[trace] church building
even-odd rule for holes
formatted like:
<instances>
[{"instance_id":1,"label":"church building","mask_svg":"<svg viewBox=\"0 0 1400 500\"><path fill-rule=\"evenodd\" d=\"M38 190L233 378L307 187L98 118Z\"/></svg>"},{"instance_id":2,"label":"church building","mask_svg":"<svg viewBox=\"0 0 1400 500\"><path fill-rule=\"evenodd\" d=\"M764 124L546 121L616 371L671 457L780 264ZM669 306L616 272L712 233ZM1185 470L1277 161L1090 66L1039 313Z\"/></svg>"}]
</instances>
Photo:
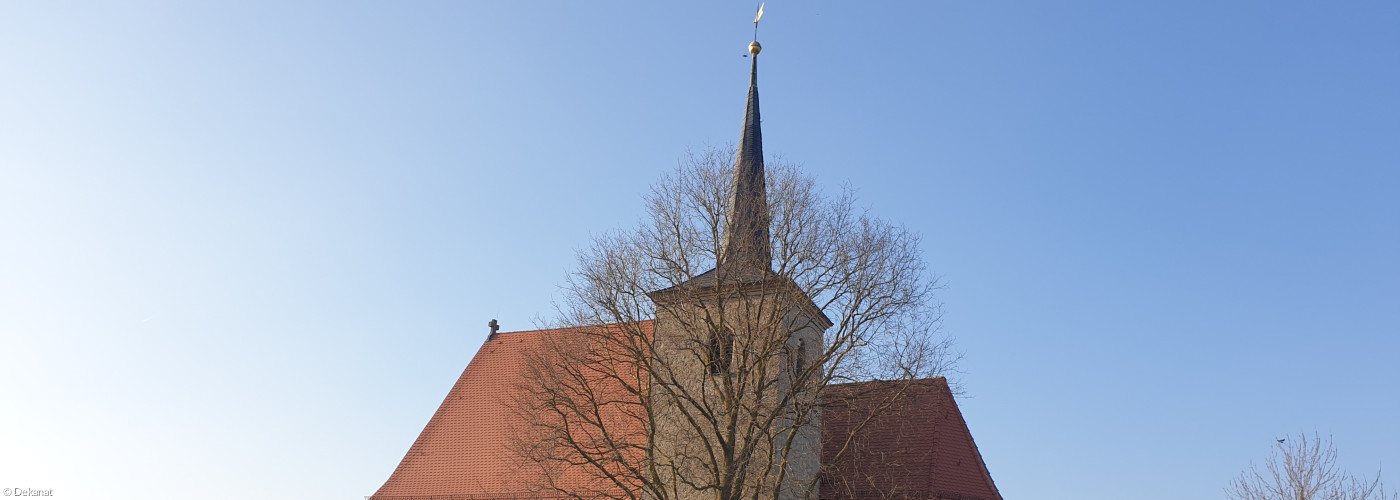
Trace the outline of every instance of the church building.
<instances>
[{"instance_id":1,"label":"church building","mask_svg":"<svg viewBox=\"0 0 1400 500\"><path fill-rule=\"evenodd\" d=\"M1002 500L944 377L815 385L794 374L822 368L805 362L819 357L831 319L792 281L773 271L757 85L757 60L761 46L751 43L751 76L722 245L714 268L677 285L645 294L655 306L655 317L623 325L602 325L640 332L656 346L648 360L649 402L643 452L617 456L646 461L653 469L664 466L674 477L683 477L698 465L681 459L707 437L687 423L693 409L702 409L747 378L746 370L770 371L773 385L796 395L791 403L767 415L773 431L737 443L751 455L771 458L748 462L737 470L744 490L760 492L758 498L788 500ZM566 468L548 478L551 488L540 488L541 472L521 463L519 421L529 419L515 402L531 355L557 348L550 340L585 334L583 327L498 333L492 320L492 332L390 476L371 498L375 500L484 500L582 498L654 498L627 485L601 486ZM668 486L669 498L707 500L723 497L700 483L679 480ZM747 364L741 358L756 351L761 331L779 331L778 348L784 355ZM739 396L741 407L763 407L763 396ZM782 474L771 474L777 463L781 463ZM881 406L880 412L864 412L864 408Z\"/></svg>"}]
</instances>

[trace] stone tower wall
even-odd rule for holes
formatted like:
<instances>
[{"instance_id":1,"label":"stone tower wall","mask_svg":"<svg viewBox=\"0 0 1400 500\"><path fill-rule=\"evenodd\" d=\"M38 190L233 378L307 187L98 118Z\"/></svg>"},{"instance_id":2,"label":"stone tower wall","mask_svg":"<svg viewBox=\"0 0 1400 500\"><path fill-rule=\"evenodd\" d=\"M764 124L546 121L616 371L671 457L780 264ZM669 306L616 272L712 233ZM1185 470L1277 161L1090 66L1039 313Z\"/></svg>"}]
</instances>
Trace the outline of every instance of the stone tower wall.
<instances>
[{"instance_id":1,"label":"stone tower wall","mask_svg":"<svg viewBox=\"0 0 1400 500\"><path fill-rule=\"evenodd\" d=\"M792 390L793 371L799 361L807 368L819 358L826 318L813 318L801 304L809 299L771 291L755 293L735 293L721 299L718 295L659 307L655 331L657 361L653 364L665 374L653 377L657 433L653 446L655 461L664 470L674 467L677 498L685 500L716 500L716 493L681 484L684 477L703 483L712 481L703 464L722 454L715 449L721 439L712 431L700 432L687 416L713 409L719 417L721 433L731 429L755 434L747 441L740 435L729 441L736 449L751 444L752 452L733 457L736 462L746 463L744 490L761 489L762 497L789 500L816 498L815 489L808 491L820 469L820 412L815 409L817 394L815 384ZM708 340L719 327L731 330L736 338L728 370L714 375L704 359L713 350ZM772 425L749 424L749 417L757 414L760 419L772 418ZM732 417L721 410L726 400L738 410ZM781 486L776 484L779 470L786 472ZM805 409L800 425L794 408ZM789 404L779 407L780 398L789 397ZM757 390L757 383L765 384L766 390ZM673 383L681 387L664 387Z\"/></svg>"}]
</instances>

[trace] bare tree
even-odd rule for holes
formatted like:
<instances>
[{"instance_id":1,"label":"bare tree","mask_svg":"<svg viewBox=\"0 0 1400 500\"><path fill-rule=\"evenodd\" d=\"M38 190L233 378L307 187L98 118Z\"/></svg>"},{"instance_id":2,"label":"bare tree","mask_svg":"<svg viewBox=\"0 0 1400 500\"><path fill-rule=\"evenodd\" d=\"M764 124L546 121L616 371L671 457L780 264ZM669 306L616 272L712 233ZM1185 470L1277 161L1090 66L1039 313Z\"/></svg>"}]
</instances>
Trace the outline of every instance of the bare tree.
<instances>
[{"instance_id":1,"label":"bare tree","mask_svg":"<svg viewBox=\"0 0 1400 500\"><path fill-rule=\"evenodd\" d=\"M739 216L730 169L736 151L711 149L689 155L645 197L646 214L636 227L603 235L579 255L579 267L566 283L559 327L546 341L547 348L529 356L514 404L523 425L516 438L524 466L538 468L545 479L541 493L571 498L716 499L815 498L822 467L820 425L822 404L841 404L818 396L822 387L851 382L881 380L879 391L865 391L861 404L843 406L851 436L892 407L920 380L950 372L959 358L939 329L941 312L933 292L941 285L924 264L917 235L858 209L850 189L831 199L793 165L770 158L766 172L766 213L771 269L733 267L732 219ZM847 436L836 436L834 458L853 449Z\"/></svg>"},{"instance_id":2,"label":"bare tree","mask_svg":"<svg viewBox=\"0 0 1400 500\"><path fill-rule=\"evenodd\" d=\"M1323 439L1315 433L1311 438L1301 432L1299 435L1277 440L1262 472L1253 464L1231 483L1226 490L1227 497L1234 500L1395 500L1399 495L1387 496L1378 471L1373 479L1355 476L1341 469L1337 464L1337 453L1330 436Z\"/></svg>"}]
</instances>

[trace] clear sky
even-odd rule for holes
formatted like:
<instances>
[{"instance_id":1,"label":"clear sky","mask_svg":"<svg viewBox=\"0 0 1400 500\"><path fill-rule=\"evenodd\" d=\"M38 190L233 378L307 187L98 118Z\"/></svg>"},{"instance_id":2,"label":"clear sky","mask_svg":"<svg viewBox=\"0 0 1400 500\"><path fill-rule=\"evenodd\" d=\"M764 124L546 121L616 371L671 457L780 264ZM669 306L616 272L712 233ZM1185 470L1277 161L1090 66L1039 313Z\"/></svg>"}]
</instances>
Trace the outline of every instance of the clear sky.
<instances>
[{"instance_id":1,"label":"clear sky","mask_svg":"<svg viewBox=\"0 0 1400 500\"><path fill-rule=\"evenodd\" d=\"M747 80L751 2L168 2L0 2L0 487L53 488L58 498L363 498L386 479L483 340L491 317L516 331L552 314L560 283L591 235L637 221L641 194L687 150L737 141ZM850 183L871 211L921 232L929 264L945 279L946 328L965 353L962 409L994 478L1006 498L1214 498L1243 467L1266 456L1275 436L1313 431L1334 436L1344 466L1400 483L1400 5L1387 1L1072 1L1014 3L960 0L909 3L775 1L765 9L760 73L766 150L802 164L831 191Z\"/></svg>"}]
</instances>

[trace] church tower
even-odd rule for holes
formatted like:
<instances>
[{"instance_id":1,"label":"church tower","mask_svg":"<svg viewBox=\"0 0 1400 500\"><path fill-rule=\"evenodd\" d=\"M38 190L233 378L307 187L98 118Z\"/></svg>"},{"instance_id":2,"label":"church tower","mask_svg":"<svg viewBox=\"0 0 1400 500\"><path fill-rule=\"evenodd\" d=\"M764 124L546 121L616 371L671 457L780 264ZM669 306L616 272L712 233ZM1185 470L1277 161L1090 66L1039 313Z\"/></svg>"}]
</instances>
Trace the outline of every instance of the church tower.
<instances>
[{"instance_id":1,"label":"church tower","mask_svg":"<svg viewBox=\"0 0 1400 500\"><path fill-rule=\"evenodd\" d=\"M896 498L1002 500L944 378L823 384L827 360L839 360L825 344L841 333L794 279L795 249L783 245L784 214L792 201L766 185L757 81L758 42L750 44L751 64L746 106L727 199L707 198L703 203L718 221L701 231L716 266L705 273L668 278L674 286L647 293L652 311L639 307L633 319L548 330L499 332L494 328L400 462L371 500L471 499L644 498L655 500L868 500ZM544 356L573 349L585 356Z\"/></svg>"},{"instance_id":2,"label":"church tower","mask_svg":"<svg viewBox=\"0 0 1400 500\"><path fill-rule=\"evenodd\" d=\"M817 499L817 481L821 460L821 414L817 404L821 367L807 362L819 358L823 333L832 323L790 277L774 271L757 86L757 60L761 47L756 41L750 44L751 68L745 113L732 179L732 187L715 267L676 286L650 293L656 311L654 353L650 368L653 427L648 456L659 477L670 478L667 490L682 500L737 500L740 496L792 500Z\"/></svg>"}]
</instances>

